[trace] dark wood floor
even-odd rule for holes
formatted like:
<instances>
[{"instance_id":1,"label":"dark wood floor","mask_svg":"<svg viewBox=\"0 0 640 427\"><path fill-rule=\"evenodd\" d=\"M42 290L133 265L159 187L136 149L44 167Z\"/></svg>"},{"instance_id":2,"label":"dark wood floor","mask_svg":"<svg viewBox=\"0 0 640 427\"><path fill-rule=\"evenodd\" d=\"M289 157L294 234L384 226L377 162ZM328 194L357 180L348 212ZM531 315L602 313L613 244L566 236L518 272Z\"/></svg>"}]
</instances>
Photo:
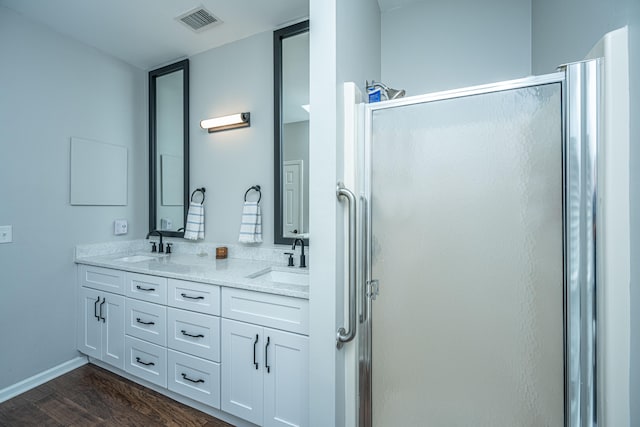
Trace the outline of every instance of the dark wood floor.
<instances>
[{"instance_id":1,"label":"dark wood floor","mask_svg":"<svg viewBox=\"0 0 640 427\"><path fill-rule=\"evenodd\" d=\"M172 400L154 391L141 386L94 365L88 364L5 402L0 405L0 426L175 426L228 427L232 425Z\"/></svg>"}]
</instances>

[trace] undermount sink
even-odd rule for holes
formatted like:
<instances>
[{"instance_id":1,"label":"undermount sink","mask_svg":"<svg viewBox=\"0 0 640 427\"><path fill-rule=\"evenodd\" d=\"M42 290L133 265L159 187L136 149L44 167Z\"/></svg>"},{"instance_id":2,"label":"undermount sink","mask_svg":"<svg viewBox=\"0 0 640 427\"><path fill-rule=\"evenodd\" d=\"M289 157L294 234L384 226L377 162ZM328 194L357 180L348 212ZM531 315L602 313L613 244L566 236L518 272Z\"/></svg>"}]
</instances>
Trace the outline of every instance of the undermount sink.
<instances>
[{"instance_id":1,"label":"undermount sink","mask_svg":"<svg viewBox=\"0 0 640 427\"><path fill-rule=\"evenodd\" d=\"M246 277L250 278L261 279L273 282L279 283L308 286L309 282L308 270L295 270L292 268L286 268L270 267L251 274Z\"/></svg>"},{"instance_id":2,"label":"undermount sink","mask_svg":"<svg viewBox=\"0 0 640 427\"><path fill-rule=\"evenodd\" d=\"M115 261L133 263L145 261L150 261L158 258L158 256L146 255L129 255L131 256L127 256L115 259Z\"/></svg>"}]
</instances>

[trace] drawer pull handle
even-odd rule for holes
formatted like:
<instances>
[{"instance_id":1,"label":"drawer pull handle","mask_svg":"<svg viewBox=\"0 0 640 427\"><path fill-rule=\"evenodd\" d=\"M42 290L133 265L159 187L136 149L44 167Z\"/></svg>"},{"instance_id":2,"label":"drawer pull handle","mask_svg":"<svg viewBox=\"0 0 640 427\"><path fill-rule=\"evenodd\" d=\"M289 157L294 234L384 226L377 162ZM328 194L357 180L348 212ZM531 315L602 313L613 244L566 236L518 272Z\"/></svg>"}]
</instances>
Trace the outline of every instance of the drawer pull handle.
<instances>
[{"instance_id":1,"label":"drawer pull handle","mask_svg":"<svg viewBox=\"0 0 640 427\"><path fill-rule=\"evenodd\" d=\"M145 325L154 325L156 324L152 321L148 322L143 321L139 318L136 318L137 323L139 323Z\"/></svg>"},{"instance_id":2,"label":"drawer pull handle","mask_svg":"<svg viewBox=\"0 0 640 427\"><path fill-rule=\"evenodd\" d=\"M136 362L143 365L148 366L153 366L156 364L153 362L145 362L140 359L140 357L136 357Z\"/></svg>"},{"instance_id":3,"label":"drawer pull handle","mask_svg":"<svg viewBox=\"0 0 640 427\"><path fill-rule=\"evenodd\" d=\"M267 341L265 347L265 366L268 374L269 372L270 374L270 367L268 363L268 349L270 342L270 337L267 337Z\"/></svg>"},{"instance_id":4,"label":"drawer pull handle","mask_svg":"<svg viewBox=\"0 0 640 427\"><path fill-rule=\"evenodd\" d=\"M253 351L253 362L255 366L255 369L258 370L258 363L256 360L256 346L258 342L258 338L259 338L258 334L256 334Z\"/></svg>"},{"instance_id":5,"label":"drawer pull handle","mask_svg":"<svg viewBox=\"0 0 640 427\"><path fill-rule=\"evenodd\" d=\"M188 333L184 330L181 330L181 332L183 335L195 338L204 338L204 336L203 334L193 335Z\"/></svg>"},{"instance_id":6,"label":"drawer pull handle","mask_svg":"<svg viewBox=\"0 0 640 427\"><path fill-rule=\"evenodd\" d=\"M144 288L139 285L136 285L136 287L138 290L145 291L154 291L157 289L153 288Z\"/></svg>"},{"instance_id":7,"label":"drawer pull handle","mask_svg":"<svg viewBox=\"0 0 640 427\"><path fill-rule=\"evenodd\" d=\"M100 301L100 297L99 295L95 303L94 304L94 316L97 320L99 323L100 319L100 318L97 313L97 305Z\"/></svg>"},{"instance_id":8,"label":"drawer pull handle","mask_svg":"<svg viewBox=\"0 0 640 427\"><path fill-rule=\"evenodd\" d=\"M187 374L183 373L181 374L183 378L184 379L191 382L196 383L203 383L206 382L202 379L195 380L188 377Z\"/></svg>"},{"instance_id":9,"label":"drawer pull handle","mask_svg":"<svg viewBox=\"0 0 640 427\"><path fill-rule=\"evenodd\" d=\"M106 321L105 317L102 315L103 305L105 304L106 300L106 298L103 298L102 303L101 301L99 308L100 306L99 315L99 319L103 319L102 320L104 324Z\"/></svg>"},{"instance_id":10,"label":"drawer pull handle","mask_svg":"<svg viewBox=\"0 0 640 427\"><path fill-rule=\"evenodd\" d=\"M199 296L193 297L195 296L190 296L184 293L181 293L181 296L184 298L196 300L200 300L204 299L204 296Z\"/></svg>"}]
</instances>

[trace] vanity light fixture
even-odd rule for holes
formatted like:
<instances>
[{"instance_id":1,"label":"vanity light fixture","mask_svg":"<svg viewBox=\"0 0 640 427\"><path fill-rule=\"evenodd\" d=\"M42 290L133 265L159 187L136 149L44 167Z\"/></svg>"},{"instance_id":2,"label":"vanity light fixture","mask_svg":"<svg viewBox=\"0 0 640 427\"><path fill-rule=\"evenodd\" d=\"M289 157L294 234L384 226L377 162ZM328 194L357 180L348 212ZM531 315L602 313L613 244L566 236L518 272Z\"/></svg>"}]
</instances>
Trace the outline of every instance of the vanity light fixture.
<instances>
[{"instance_id":1,"label":"vanity light fixture","mask_svg":"<svg viewBox=\"0 0 640 427\"><path fill-rule=\"evenodd\" d=\"M250 112L244 112L220 117L203 120L200 123L201 128L207 129L209 133L250 126Z\"/></svg>"}]
</instances>

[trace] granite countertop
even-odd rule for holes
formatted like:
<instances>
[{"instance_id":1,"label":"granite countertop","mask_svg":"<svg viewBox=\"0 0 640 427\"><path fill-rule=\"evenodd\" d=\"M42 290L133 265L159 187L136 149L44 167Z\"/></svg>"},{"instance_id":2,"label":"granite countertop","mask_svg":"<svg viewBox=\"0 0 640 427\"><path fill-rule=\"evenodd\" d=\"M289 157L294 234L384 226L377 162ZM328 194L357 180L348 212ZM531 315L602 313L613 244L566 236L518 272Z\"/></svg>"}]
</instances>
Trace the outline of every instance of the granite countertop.
<instances>
[{"instance_id":1,"label":"granite countertop","mask_svg":"<svg viewBox=\"0 0 640 427\"><path fill-rule=\"evenodd\" d=\"M249 278L248 276L265 269L272 268L276 270L297 272L308 271L293 267L277 266L272 262L261 260L241 259L237 258L217 259L212 255L183 254L173 253L169 255L155 257L151 260L147 260L135 262L127 262L118 259L133 255L130 253L113 253L101 255L74 258L76 263L165 277L236 288L307 299L309 295L308 286L276 282L260 278ZM139 253L139 255L152 255L148 253Z\"/></svg>"}]
</instances>

